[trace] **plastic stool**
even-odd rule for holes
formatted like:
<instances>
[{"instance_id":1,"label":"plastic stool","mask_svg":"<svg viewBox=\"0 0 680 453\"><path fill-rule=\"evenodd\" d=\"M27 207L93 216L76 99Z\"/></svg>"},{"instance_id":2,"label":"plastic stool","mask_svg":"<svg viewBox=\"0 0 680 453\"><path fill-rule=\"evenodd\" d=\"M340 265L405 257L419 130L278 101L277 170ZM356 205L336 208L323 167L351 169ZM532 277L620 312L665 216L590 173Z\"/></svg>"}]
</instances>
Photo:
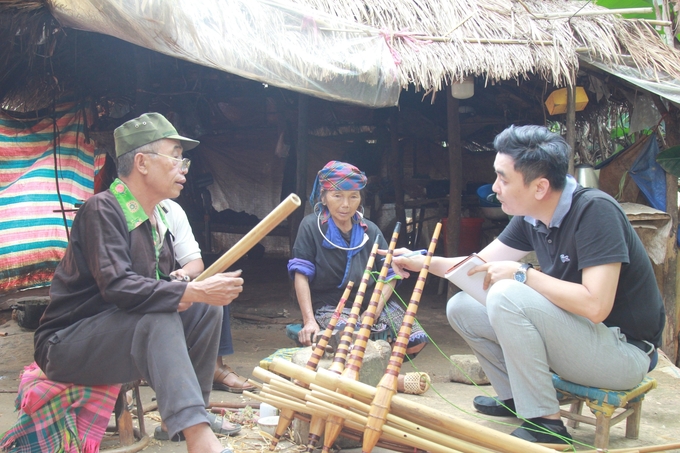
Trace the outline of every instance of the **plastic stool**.
<instances>
[{"instance_id":1,"label":"plastic stool","mask_svg":"<svg viewBox=\"0 0 680 453\"><path fill-rule=\"evenodd\" d=\"M569 411L561 410L561 416L569 420L568 425L577 429L580 422L595 426L595 447L599 449L607 449L609 441L610 427L626 419L626 425L625 438L638 439L641 414L641 406L646 393L657 386L656 380L648 376L638 385L632 389L620 391L583 386L561 379L558 375L553 375L553 384L557 391L558 398L561 405L571 404ZM580 415L584 403L588 406L595 417ZM614 416L618 408L624 410Z\"/></svg>"}]
</instances>

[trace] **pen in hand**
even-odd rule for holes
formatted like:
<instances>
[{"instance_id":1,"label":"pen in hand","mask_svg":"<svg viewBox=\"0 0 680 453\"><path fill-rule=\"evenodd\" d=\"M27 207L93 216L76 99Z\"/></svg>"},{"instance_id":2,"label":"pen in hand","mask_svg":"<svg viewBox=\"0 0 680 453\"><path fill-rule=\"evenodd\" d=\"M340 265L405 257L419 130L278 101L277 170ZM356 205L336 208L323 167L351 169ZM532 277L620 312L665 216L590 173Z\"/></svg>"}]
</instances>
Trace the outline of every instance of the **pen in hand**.
<instances>
[{"instance_id":1,"label":"pen in hand","mask_svg":"<svg viewBox=\"0 0 680 453\"><path fill-rule=\"evenodd\" d=\"M408 258L414 256L420 255L424 255L428 254L426 249L423 249L414 251L401 255L396 255L393 257L401 257ZM385 256L381 258L384 262Z\"/></svg>"}]
</instances>

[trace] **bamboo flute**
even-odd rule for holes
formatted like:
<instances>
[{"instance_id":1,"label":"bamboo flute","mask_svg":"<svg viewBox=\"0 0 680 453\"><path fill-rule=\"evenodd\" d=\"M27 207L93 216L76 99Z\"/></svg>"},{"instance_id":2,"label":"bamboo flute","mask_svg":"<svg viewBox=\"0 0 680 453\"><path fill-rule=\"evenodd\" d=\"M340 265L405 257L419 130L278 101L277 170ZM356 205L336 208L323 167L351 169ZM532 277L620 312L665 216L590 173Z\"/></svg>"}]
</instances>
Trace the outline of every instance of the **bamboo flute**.
<instances>
[{"instance_id":1,"label":"bamboo flute","mask_svg":"<svg viewBox=\"0 0 680 453\"><path fill-rule=\"evenodd\" d=\"M368 422L363 436L362 453L370 453L377 443L380 437L382 427L390 410L392 397L397 393L398 376L402 366L413 324L417 322L415 318L433 255L436 248L442 224L437 222L423 266L420 272L395 342L392 349L392 353L385 374L376 387L376 392L368 416Z\"/></svg>"},{"instance_id":2,"label":"bamboo flute","mask_svg":"<svg viewBox=\"0 0 680 453\"><path fill-rule=\"evenodd\" d=\"M375 259L379 245L376 240L373 246L356 295L351 311L344 329L330 368L328 369L339 374L344 370L347 355L349 351L353 335L355 331L358 318L360 314L366 290L374 264Z\"/></svg>"},{"instance_id":3,"label":"bamboo flute","mask_svg":"<svg viewBox=\"0 0 680 453\"><path fill-rule=\"evenodd\" d=\"M391 413L415 423L431 429L468 440L476 444L497 450L515 453L554 453L554 450L543 447L503 433L476 423L457 418L452 415L412 401L397 394L392 399ZM275 358L270 366L271 371L290 377L302 380L308 384L316 384L332 391L340 389L352 394L354 398L361 397L370 401L375 397L376 388L358 381L350 380L324 369L319 369L316 373L305 369L281 358ZM284 379L277 375L270 373L278 379ZM257 377L254 370L253 375Z\"/></svg>"},{"instance_id":4,"label":"bamboo flute","mask_svg":"<svg viewBox=\"0 0 680 453\"><path fill-rule=\"evenodd\" d=\"M330 370L339 374L343 371L347 354L350 346L352 337L355 330L357 320L363 303L364 297L379 245L376 239L373 245L352 307L331 365ZM315 448L325 427L326 419L312 414L309 429L307 452L311 453Z\"/></svg>"},{"instance_id":5,"label":"bamboo flute","mask_svg":"<svg viewBox=\"0 0 680 453\"><path fill-rule=\"evenodd\" d=\"M481 446L469 441L449 436L448 433L442 433L411 422L403 418L388 414L387 421L385 425L398 430L406 435L414 436L431 440L435 440L438 444L463 451L477 453L486 453L490 451L488 448ZM329 390L312 383L311 385L312 392L305 397L306 400L315 402L324 401L324 404L333 405L337 407L345 406L350 409L363 414L368 414L370 410L370 405L357 400ZM364 426L368 421L368 415L364 420ZM380 433L381 438L385 431Z\"/></svg>"},{"instance_id":6,"label":"bamboo flute","mask_svg":"<svg viewBox=\"0 0 680 453\"><path fill-rule=\"evenodd\" d=\"M633 453L631 452L647 453L669 451L680 449L680 441L675 443L665 444L647 446L633 447L629 448L611 449L607 450L607 453ZM585 450L578 453L598 453L602 450Z\"/></svg>"},{"instance_id":7,"label":"bamboo flute","mask_svg":"<svg viewBox=\"0 0 680 453\"><path fill-rule=\"evenodd\" d=\"M306 367L311 370L316 370L319 362L324 353L327 344L348 299L355 282L349 281L341 298L329 322L327 327L318 341L307 363ZM290 425L295 414L294 410L285 407L280 409L279 421L275 430L274 436L270 446L270 450L274 450L281 437L287 430Z\"/></svg>"},{"instance_id":8,"label":"bamboo flute","mask_svg":"<svg viewBox=\"0 0 680 453\"><path fill-rule=\"evenodd\" d=\"M361 329L357 335L349 358L341 375L345 379L357 381L365 350L370 334L370 330L375 320L378 301L382 296L382 290L386 276L391 265L392 258L399 234L401 224L397 222L392 235L380 274L377 281L367 310L362 320ZM330 449L342 430L343 418L334 414L330 414L327 419L324 432L323 453L329 453ZM338 388L339 392L345 391Z\"/></svg>"},{"instance_id":9,"label":"bamboo flute","mask_svg":"<svg viewBox=\"0 0 680 453\"><path fill-rule=\"evenodd\" d=\"M250 231L216 261L199 275L194 281L201 281L218 273L223 272L243 256L254 246L301 205L300 198L295 194L291 193L287 198L282 201L279 205L264 218Z\"/></svg>"},{"instance_id":10,"label":"bamboo flute","mask_svg":"<svg viewBox=\"0 0 680 453\"><path fill-rule=\"evenodd\" d=\"M381 437L385 440L394 440L402 444L417 448L422 450L444 452L487 453L491 453L494 451L477 445L461 441L457 441L446 434L431 431L414 433L405 431L397 427L390 425L385 425ZM308 404L312 410L339 411L343 417L348 428L353 428L360 431L366 424L368 419L365 414L354 412L310 395Z\"/></svg>"}]
</instances>

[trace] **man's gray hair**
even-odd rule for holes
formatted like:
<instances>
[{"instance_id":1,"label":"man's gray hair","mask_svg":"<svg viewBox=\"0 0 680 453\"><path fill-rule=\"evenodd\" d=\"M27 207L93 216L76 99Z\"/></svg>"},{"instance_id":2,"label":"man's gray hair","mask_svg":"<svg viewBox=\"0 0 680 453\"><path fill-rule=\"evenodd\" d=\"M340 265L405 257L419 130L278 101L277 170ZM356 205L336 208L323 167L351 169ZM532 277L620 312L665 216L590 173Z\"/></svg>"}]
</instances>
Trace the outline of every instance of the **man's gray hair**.
<instances>
[{"instance_id":1,"label":"man's gray hair","mask_svg":"<svg viewBox=\"0 0 680 453\"><path fill-rule=\"evenodd\" d=\"M118 176L125 177L129 176L133 168L134 162L134 157L139 153L153 153L157 152L158 146L158 141L155 141L148 144L142 146L124 154L117 158L117 170Z\"/></svg>"}]
</instances>

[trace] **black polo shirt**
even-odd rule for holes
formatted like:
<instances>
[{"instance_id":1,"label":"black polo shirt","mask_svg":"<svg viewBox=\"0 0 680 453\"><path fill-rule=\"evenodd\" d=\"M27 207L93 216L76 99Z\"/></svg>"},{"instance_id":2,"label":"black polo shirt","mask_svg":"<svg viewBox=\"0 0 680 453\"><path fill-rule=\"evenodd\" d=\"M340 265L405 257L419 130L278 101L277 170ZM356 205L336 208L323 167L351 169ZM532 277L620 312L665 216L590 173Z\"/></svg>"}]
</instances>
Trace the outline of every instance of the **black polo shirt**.
<instances>
[{"instance_id":1,"label":"black polo shirt","mask_svg":"<svg viewBox=\"0 0 680 453\"><path fill-rule=\"evenodd\" d=\"M659 347L665 322L665 310L650 260L642 243L620 206L613 198L601 191L578 186L573 192L570 200L560 200L560 206L567 209L563 217L549 227L538 221L516 215L498 238L502 243L515 249L536 252L542 272L558 279L581 284L583 268L618 262L622 263L613 309L603 323L610 327L617 326L628 339L648 341Z\"/></svg>"}]
</instances>

